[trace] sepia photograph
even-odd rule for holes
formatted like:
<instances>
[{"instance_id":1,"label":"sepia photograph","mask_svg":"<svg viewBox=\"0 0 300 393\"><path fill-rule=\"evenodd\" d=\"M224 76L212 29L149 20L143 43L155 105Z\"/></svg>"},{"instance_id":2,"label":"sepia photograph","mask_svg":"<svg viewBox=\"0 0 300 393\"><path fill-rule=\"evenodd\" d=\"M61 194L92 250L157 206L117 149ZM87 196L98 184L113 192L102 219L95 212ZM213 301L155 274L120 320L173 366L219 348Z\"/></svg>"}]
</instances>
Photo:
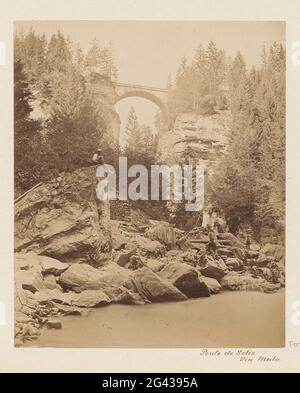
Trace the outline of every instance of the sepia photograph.
<instances>
[{"instance_id":1,"label":"sepia photograph","mask_svg":"<svg viewBox=\"0 0 300 393\"><path fill-rule=\"evenodd\" d=\"M14 157L14 346L19 348L285 348L285 279L286 137L286 25L285 21L174 20L15 20L13 25Z\"/></svg>"}]
</instances>

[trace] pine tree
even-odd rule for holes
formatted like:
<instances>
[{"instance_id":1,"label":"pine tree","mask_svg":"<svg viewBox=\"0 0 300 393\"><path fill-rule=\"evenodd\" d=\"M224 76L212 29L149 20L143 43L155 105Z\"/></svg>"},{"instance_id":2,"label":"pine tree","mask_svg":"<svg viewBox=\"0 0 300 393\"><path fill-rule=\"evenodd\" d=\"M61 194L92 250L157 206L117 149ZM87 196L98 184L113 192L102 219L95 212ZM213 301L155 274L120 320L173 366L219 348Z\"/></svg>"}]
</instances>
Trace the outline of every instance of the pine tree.
<instances>
[{"instance_id":1,"label":"pine tree","mask_svg":"<svg viewBox=\"0 0 300 393\"><path fill-rule=\"evenodd\" d=\"M149 168L151 164L157 163L158 137L154 133L151 127L144 125L140 125L135 111L132 106L129 113L126 129L127 143L124 153L127 157L130 165L135 164L142 164Z\"/></svg>"},{"instance_id":2,"label":"pine tree","mask_svg":"<svg viewBox=\"0 0 300 393\"><path fill-rule=\"evenodd\" d=\"M187 71L187 66L188 64L187 59L184 55L181 60L181 62L177 71L176 77L176 81L177 85L185 76Z\"/></svg>"},{"instance_id":3,"label":"pine tree","mask_svg":"<svg viewBox=\"0 0 300 393\"><path fill-rule=\"evenodd\" d=\"M98 41L95 37L91 44L91 46L88 52L87 53L85 60L85 64L87 69L89 73L98 72L98 67L101 61L101 51L100 46Z\"/></svg>"},{"instance_id":4,"label":"pine tree","mask_svg":"<svg viewBox=\"0 0 300 393\"><path fill-rule=\"evenodd\" d=\"M126 150L133 160L136 159L140 156L143 149L143 139L141 130L135 110L133 106L132 106L129 113L127 123L125 128L126 136L127 147Z\"/></svg>"},{"instance_id":5,"label":"pine tree","mask_svg":"<svg viewBox=\"0 0 300 393\"><path fill-rule=\"evenodd\" d=\"M106 77L114 81L117 77L117 70L114 63L113 47L111 41L108 46L101 48L97 39L95 38L92 42L91 46L86 56L85 64L86 64L88 74L89 73L94 73L94 72L98 73L102 76Z\"/></svg>"},{"instance_id":6,"label":"pine tree","mask_svg":"<svg viewBox=\"0 0 300 393\"><path fill-rule=\"evenodd\" d=\"M93 104L82 75L75 69L71 68L70 73L64 74L60 78L60 84L53 99L51 107L51 115L48 121L48 136L49 146L58 170L72 170L82 166L88 165L91 156L93 152L99 144L106 128L106 124L101 117L101 108L96 108Z\"/></svg>"},{"instance_id":7,"label":"pine tree","mask_svg":"<svg viewBox=\"0 0 300 393\"><path fill-rule=\"evenodd\" d=\"M262 63L260 69L253 68L248 72L242 56L239 52L231 66L229 79L230 91L230 109L232 116L232 123L227 153L222 159L211 182L211 195L216 205L224 211L227 217L231 230L237 231L240 225L246 223L252 225L258 240L265 226L272 228L278 232L283 230L285 177L285 154L285 57L284 50L279 45L275 44L270 47L269 55L264 47L262 55Z\"/></svg>"},{"instance_id":8,"label":"pine tree","mask_svg":"<svg viewBox=\"0 0 300 393\"><path fill-rule=\"evenodd\" d=\"M69 72L70 67L72 62L72 58L70 46L70 41L64 37L60 31L56 32L58 33L52 35L49 42L47 49L46 58L46 65L48 72L63 73Z\"/></svg>"},{"instance_id":9,"label":"pine tree","mask_svg":"<svg viewBox=\"0 0 300 393\"><path fill-rule=\"evenodd\" d=\"M26 190L36 183L36 174L34 170L35 164L33 159L36 158L38 166L38 151L36 151L37 145L35 143L35 139L39 126L39 122L30 118L32 110L30 103L32 96L29 85L22 63L17 59L14 64L14 137L15 181L16 187L22 191Z\"/></svg>"}]
</instances>

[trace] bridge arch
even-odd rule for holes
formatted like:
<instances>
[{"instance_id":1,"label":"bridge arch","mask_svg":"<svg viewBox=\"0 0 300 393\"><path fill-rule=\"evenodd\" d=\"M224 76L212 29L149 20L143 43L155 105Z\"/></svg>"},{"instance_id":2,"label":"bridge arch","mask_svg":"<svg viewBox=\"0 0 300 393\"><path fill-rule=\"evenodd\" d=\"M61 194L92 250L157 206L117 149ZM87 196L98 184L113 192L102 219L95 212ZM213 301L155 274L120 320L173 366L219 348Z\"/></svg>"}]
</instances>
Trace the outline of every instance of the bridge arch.
<instances>
[{"instance_id":1,"label":"bridge arch","mask_svg":"<svg viewBox=\"0 0 300 393\"><path fill-rule=\"evenodd\" d=\"M151 93L147 91L140 90L136 90L132 89L134 90L129 90L120 95L116 97L116 99L115 103L116 103L126 98L133 97L138 97L143 98L150 101L156 105L162 110L164 109L164 104L162 100L154 94Z\"/></svg>"}]
</instances>

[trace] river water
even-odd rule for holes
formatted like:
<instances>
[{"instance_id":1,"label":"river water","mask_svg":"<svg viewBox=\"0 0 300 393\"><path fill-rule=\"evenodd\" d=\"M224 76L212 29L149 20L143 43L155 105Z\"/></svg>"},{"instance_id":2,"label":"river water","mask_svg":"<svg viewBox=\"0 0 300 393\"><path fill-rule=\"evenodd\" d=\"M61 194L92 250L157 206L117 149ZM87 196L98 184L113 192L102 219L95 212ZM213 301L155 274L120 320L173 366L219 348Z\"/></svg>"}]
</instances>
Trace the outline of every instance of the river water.
<instances>
[{"instance_id":1,"label":"river water","mask_svg":"<svg viewBox=\"0 0 300 393\"><path fill-rule=\"evenodd\" d=\"M119 305L111 305L107 307L95 309L86 317L68 316L62 318L63 330L50 330L44 329L39 339L27 344L26 346L48 347L99 348L103 347L130 348L190 348L213 347L284 347L284 290L273 294L267 294L256 292L226 292L207 298L194 299L182 302L144 305L145 306Z\"/></svg>"}]
</instances>

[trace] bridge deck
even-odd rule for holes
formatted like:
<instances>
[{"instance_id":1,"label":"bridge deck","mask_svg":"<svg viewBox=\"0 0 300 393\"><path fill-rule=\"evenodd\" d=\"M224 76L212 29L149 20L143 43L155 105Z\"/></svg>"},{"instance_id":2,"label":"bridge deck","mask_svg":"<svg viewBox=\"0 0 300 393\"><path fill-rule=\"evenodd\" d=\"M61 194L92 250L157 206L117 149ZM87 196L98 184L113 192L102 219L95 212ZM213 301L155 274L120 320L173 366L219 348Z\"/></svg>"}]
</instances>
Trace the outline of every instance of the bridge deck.
<instances>
[{"instance_id":1,"label":"bridge deck","mask_svg":"<svg viewBox=\"0 0 300 393\"><path fill-rule=\"evenodd\" d=\"M132 89L141 90L146 90L160 92L166 93L169 91L166 89L149 86L140 85L136 84L124 83L118 82L120 83L116 83L116 86L120 87L124 87Z\"/></svg>"}]
</instances>

